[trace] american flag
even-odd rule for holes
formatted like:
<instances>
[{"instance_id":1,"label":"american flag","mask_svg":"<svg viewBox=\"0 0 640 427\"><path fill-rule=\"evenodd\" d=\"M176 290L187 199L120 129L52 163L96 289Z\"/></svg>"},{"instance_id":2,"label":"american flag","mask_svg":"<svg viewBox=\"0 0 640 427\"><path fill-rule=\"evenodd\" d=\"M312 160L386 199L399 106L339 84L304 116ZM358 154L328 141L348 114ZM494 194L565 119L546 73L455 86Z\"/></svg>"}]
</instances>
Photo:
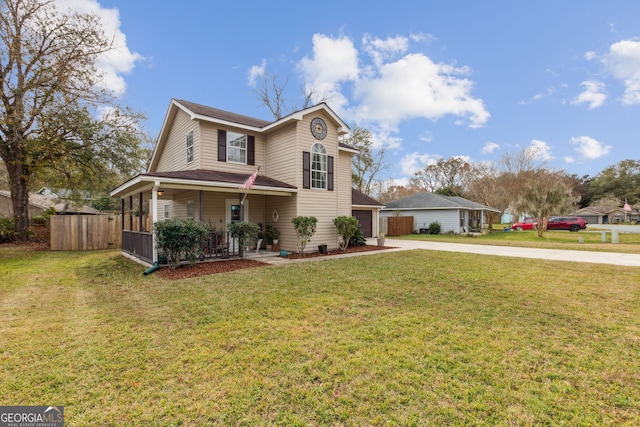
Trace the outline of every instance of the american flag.
<instances>
[{"instance_id":1,"label":"american flag","mask_svg":"<svg viewBox=\"0 0 640 427\"><path fill-rule=\"evenodd\" d=\"M250 190L253 186L255 182L260 167L258 167L258 169L250 176L244 181L240 188L242 191L246 191Z\"/></svg>"}]
</instances>

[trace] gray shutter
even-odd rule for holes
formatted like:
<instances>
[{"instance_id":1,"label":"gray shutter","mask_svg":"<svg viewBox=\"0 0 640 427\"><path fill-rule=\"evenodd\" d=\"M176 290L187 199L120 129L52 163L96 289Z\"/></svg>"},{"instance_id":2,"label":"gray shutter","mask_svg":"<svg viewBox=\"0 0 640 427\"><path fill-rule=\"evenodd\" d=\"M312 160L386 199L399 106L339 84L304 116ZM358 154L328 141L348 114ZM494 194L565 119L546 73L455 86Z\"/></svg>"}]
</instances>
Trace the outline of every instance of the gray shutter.
<instances>
[{"instance_id":1,"label":"gray shutter","mask_svg":"<svg viewBox=\"0 0 640 427\"><path fill-rule=\"evenodd\" d=\"M310 170L310 152L303 152L303 188L308 189L310 188L311 175Z\"/></svg>"},{"instance_id":2,"label":"gray shutter","mask_svg":"<svg viewBox=\"0 0 640 427\"><path fill-rule=\"evenodd\" d=\"M218 161L221 162L226 162L226 147L227 143L226 138L226 131L224 130L219 129L218 132Z\"/></svg>"}]
</instances>

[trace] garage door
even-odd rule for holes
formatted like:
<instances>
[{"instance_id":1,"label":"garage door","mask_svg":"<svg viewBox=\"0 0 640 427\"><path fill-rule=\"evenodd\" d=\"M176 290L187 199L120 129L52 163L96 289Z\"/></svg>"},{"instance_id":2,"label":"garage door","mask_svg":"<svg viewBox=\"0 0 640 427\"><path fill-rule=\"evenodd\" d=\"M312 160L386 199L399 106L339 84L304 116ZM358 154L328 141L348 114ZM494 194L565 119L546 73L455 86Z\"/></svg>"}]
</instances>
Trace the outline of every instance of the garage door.
<instances>
[{"instance_id":1,"label":"garage door","mask_svg":"<svg viewBox=\"0 0 640 427\"><path fill-rule=\"evenodd\" d=\"M364 233L365 237L373 237L372 232L372 211L364 210L352 210L352 216L359 220L361 230Z\"/></svg>"}]
</instances>

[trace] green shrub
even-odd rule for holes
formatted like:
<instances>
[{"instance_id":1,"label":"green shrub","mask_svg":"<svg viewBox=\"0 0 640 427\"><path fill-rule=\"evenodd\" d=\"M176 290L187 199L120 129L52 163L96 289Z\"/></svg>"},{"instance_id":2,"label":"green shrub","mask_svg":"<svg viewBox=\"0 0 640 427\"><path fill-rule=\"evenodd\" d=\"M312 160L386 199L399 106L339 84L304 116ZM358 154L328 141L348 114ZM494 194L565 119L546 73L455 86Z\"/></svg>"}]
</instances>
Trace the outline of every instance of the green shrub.
<instances>
[{"instance_id":1,"label":"green shrub","mask_svg":"<svg viewBox=\"0 0 640 427\"><path fill-rule=\"evenodd\" d=\"M267 223L264 237L266 245L267 244L273 244L275 240L279 239L281 233L280 232L277 228L268 224Z\"/></svg>"},{"instance_id":2,"label":"green shrub","mask_svg":"<svg viewBox=\"0 0 640 427\"><path fill-rule=\"evenodd\" d=\"M12 242L16 240L17 236L15 223L15 219L11 217L0 216L0 243Z\"/></svg>"},{"instance_id":3,"label":"green shrub","mask_svg":"<svg viewBox=\"0 0 640 427\"><path fill-rule=\"evenodd\" d=\"M359 221L355 217L351 216L340 216L333 219L333 223L336 227L339 238L339 245L340 249L344 252L348 246L351 238L360 228Z\"/></svg>"},{"instance_id":4,"label":"green shrub","mask_svg":"<svg viewBox=\"0 0 640 427\"><path fill-rule=\"evenodd\" d=\"M251 246L256 242L258 234L260 230L260 226L257 224L244 221L231 223L227 227L230 233L231 237L238 239L243 258L246 258L250 246Z\"/></svg>"},{"instance_id":5,"label":"green shrub","mask_svg":"<svg viewBox=\"0 0 640 427\"><path fill-rule=\"evenodd\" d=\"M297 238L297 247L299 255L303 256L306 245L311 239L316 230L317 222L317 217L310 217L299 216L292 218L291 222L294 226L296 232Z\"/></svg>"},{"instance_id":6,"label":"green shrub","mask_svg":"<svg viewBox=\"0 0 640 427\"><path fill-rule=\"evenodd\" d=\"M439 234L441 230L441 226L439 222L435 221L429 224L429 234Z\"/></svg>"},{"instance_id":7,"label":"green shrub","mask_svg":"<svg viewBox=\"0 0 640 427\"><path fill-rule=\"evenodd\" d=\"M173 269L177 268L183 260L189 262L190 265L194 265L197 259L201 257L203 253L203 246L206 242L208 238L210 229L208 225L204 223L192 220L172 219L168 219L154 224L157 248L170 264Z\"/></svg>"},{"instance_id":8,"label":"green shrub","mask_svg":"<svg viewBox=\"0 0 640 427\"><path fill-rule=\"evenodd\" d=\"M349 242L349 246L366 246L366 238L364 234L360 228L358 228L358 229L351 238Z\"/></svg>"}]
</instances>

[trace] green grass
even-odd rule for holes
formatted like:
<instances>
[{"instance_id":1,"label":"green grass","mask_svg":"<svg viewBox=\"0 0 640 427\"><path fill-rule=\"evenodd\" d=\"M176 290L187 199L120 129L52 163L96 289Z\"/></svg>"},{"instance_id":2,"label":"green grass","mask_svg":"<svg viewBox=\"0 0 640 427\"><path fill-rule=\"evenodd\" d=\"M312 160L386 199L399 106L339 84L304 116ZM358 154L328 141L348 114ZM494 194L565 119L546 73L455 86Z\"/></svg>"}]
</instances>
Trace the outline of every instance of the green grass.
<instances>
[{"instance_id":1,"label":"green grass","mask_svg":"<svg viewBox=\"0 0 640 427\"><path fill-rule=\"evenodd\" d=\"M530 260L515 267L503 258L432 251L399 252L254 269L180 281L163 281L156 275L142 276L143 268L112 252L28 252L0 247L0 405L64 405L67 425L240 425L244 426L487 425L640 425L640 268Z\"/></svg>"},{"instance_id":2,"label":"green grass","mask_svg":"<svg viewBox=\"0 0 640 427\"><path fill-rule=\"evenodd\" d=\"M550 249L562 249L609 252L630 253L640 253L640 233L619 233L619 243L615 244L611 243L611 233L607 232L606 236L607 242L603 244L601 231L581 231L576 233L567 231L553 231L545 232L543 238L539 238L536 231L517 231L503 232L501 226L492 232L481 235L473 234L441 234L435 235L415 234L400 236L399 238L411 240L439 241L455 243L541 248Z\"/></svg>"}]
</instances>

